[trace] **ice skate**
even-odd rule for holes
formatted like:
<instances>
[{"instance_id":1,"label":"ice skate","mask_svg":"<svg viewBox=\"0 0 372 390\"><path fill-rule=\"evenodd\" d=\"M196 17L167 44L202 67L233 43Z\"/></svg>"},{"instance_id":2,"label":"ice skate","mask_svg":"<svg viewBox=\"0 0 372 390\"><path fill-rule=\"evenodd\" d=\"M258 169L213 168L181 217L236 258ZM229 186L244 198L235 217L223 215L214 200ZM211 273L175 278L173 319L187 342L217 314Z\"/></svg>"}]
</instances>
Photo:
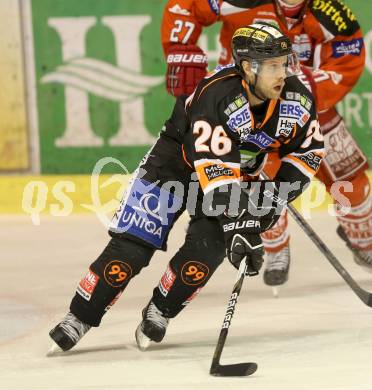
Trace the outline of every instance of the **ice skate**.
<instances>
[{"instance_id":1,"label":"ice skate","mask_svg":"<svg viewBox=\"0 0 372 390\"><path fill-rule=\"evenodd\" d=\"M266 252L266 266L263 277L266 285L273 287L273 294L276 298L279 292L278 287L282 285L287 282L288 278L289 271L290 265L290 255L289 244L282 249L278 252L275 253L271 252Z\"/></svg>"},{"instance_id":2,"label":"ice skate","mask_svg":"<svg viewBox=\"0 0 372 390\"><path fill-rule=\"evenodd\" d=\"M161 342L165 335L167 327L169 322L169 318L164 317L163 313L158 309L151 300L148 305L144 309L142 313L143 320L138 326L135 333L137 345L141 351L145 351L149 346L152 341L157 342Z\"/></svg>"},{"instance_id":3,"label":"ice skate","mask_svg":"<svg viewBox=\"0 0 372 390\"><path fill-rule=\"evenodd\" d=\"M63 320L54 328L49 332L50 337L55 341L46 356L50 356L57 352L63 351L67 351L74 347L83 336L87 333L91 326L81 321L73 314L70 311Z\"/></svg>"},{"instance_id":4,"label":"ice skate","mask_svg":"<svg viewBox=\"0 0 372 390\"><path fill-rule=\"evenodd\" d=\"M352 252L355 263L362 267L365 270L372 273L372 250L364 250L354 247L351 243L341 226L338 226L337 231L337 233L341 239L345 242L348 247Z\"/></svg>"}]
</instances>

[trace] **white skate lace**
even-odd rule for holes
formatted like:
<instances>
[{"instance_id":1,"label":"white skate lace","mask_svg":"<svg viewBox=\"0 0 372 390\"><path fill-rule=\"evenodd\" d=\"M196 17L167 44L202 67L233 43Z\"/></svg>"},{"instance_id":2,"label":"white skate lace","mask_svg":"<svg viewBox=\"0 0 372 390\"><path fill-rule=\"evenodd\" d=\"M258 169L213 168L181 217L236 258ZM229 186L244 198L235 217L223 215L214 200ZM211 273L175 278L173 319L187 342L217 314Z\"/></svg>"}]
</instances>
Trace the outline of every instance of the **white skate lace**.
<instances>
[{"instance_id":1,"label":"white skate lace","mask_svg":"<svg viewBox=\"0 0 372 390\"><path fill-rule=\"evenodd\" d=\"M154 303L151 302L147 308L145 316L145 319L154 323L158 326L162 328L166 328L168 326L169 320L168 318L164 317L161 311L156 307Z\"/></svg>"},{"instance_id":2,"label":"white skate lace","mask_svg":"<svg viewBox=\"0 0 372 390\"><path fill-rule=\"evenodd\" d=\"M81 321L75 316L70 312L69 312L59 325L65 332L67 335L69 337L76 343L84 336L91 327L91 326Z\"/></svg>"},{"instance_id":3,"label":"white skate lace","mask_svg":"<svg viewBox=\"0 0 372 390\"><path fill-rule=\"evenodd\" d=\"M284 270L288 267L289 257L290 256L289 251L289 247L287 246L280 251L276 253L267 252L267 267L266 269L269 271L276 270Z\"/></svg>"}]
</instances>

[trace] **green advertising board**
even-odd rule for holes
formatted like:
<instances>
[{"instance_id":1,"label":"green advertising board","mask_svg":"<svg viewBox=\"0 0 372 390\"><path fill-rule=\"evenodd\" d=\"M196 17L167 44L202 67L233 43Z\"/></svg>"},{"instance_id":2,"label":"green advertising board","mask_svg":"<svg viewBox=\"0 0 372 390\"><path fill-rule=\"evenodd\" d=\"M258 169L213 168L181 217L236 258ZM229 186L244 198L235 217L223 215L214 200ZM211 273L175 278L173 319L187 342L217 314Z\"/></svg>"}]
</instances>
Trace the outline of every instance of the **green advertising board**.
<instances>
[{"instance_id":1,"label":"green advertising board","mask_svg":"<svg viewBox=\"0 0 372 390\"><path fill-rule=\"evenodd\" d=\"M36 89L34 107L37 119L40 154L40 169L42 173L89 173L101 157L110 156L121 161L129 171L133 170L155 139L165 120L172 110L173 98L166 94L164 83L165 66L160 39L160 26L165 0L139 0L135 1L117 0L29 0L31 19L31 39L34 59L32 63ZM364 26L368 56L366 69L359 84L339 107L364 151L372 158L372 80L372 28L368 28L372 13L363 0L349 0L349 4ZM205 30L201 39L201 45L207 52L212 67L218 57L217 41L219 28L217 24Z\"/></svg>"},{"instance_id":2,"label":"green advertising board","mask_svg":"<svg viewBox=\"0 0 372 390\"><path fill-rule=\"evenodd\" d=\"M342 102L338 104L339 111L343 116L348 127L351 131L361 148L366 154L369 161L370 167L372 167L372 11L371 2L367 0L349 0L345 1L356 15L361 26L363 32L366 51L366 58L365 69L357 84L350 93L346 95Z\"/></svg>"},{"instance_id":3,"label":"green advertising board","mask_svg":"<svg viewBox=\"0 0 372 390\"><path fill-rule=\"evenodd\" d=\"M141 157L153 142L164 120L170 112L173 99L167 95L163 87L164 64L160 39L159 25L161 18L163 1L138 1L134 2L111 0L100 1L84 0L31 0L36 85L37 89L37 109L42 173L88 173L100 157L111 156L119 159L132 171Z\"/></svg>"}]
</instances>

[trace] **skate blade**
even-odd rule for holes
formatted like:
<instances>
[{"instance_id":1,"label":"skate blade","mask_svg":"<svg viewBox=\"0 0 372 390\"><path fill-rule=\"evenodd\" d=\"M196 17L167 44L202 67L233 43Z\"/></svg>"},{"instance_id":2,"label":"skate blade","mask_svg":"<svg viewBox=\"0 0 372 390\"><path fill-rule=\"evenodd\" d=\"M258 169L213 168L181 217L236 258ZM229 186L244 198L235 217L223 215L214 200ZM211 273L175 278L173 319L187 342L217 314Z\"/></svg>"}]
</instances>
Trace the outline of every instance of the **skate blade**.
<instances>
[{"instance_id":1,"label":"skate blade","mask_svg":"<svg viewBox=\"0 0 372 390\"><path fill-rule=\"evenodd\" d=\"M62 352L63 352L61 348L55 343L54 342L48 351L46 355L48 357L50 357Z\"/></svg>"},{"instance_id":2,"label":"skate blade","mask_svg":"<svg viewBox=\"0 0 372 390\"><path fill-rule=\"evenodd\" d=\"M272 288L272 292L274 297L277 298L279 297L279 292L280 288L277 286L273 286Z\"/></svg>"},{"instance_id":3,"label":"skate blade","mask_svg":"<svg viewBox=\"0 0 372 390\"><path fill-rule=\"evenodd\" d=\"M135 334L136 340L137 345L139 350L143 352L147 350L151 343L151 339L149 338L142 332L141 327L140 325L139 325L136 330Z\"/></svg>"}]
</instances>

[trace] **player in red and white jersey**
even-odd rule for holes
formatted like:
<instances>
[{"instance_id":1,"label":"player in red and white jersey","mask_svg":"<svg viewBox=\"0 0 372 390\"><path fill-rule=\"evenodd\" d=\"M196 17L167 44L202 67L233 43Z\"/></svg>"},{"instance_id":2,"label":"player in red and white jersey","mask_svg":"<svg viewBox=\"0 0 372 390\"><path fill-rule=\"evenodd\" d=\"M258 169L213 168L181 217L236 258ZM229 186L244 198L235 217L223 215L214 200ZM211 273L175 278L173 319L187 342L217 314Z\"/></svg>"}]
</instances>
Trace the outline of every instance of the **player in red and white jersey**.
<instances>
[{"instance_id":1,"label":"player in red and white jersey","mask_svg":"<svg viewBox=\"0 0 372 390\"><path fill-rule=\"evenodd\" d=\"M317 175L332 195L331 188L333 184L348 180L352 185L352 191L342 188L343 203L334 198L339 226L337 231L354 253L355 262L372 270L372 203L370 195L370 183L365 172L368 167L367 159L349 132L343 119L338 113L335 106L355 85L363 71L365 59L365 51L362 33L355 16L342 0L230 0L226 1L210 0L169 0L164 10L161 32L163 46L168 65L167 72L167 90L175 96L191 93L197 82L206 74L207 60L197 43L203 27L208 26L218 21L222 23L220 38L222 48L219 64L229 64L232 60L230 43L233 32L238 28L249 23L266 22L276 25L292 40L293 46L302 65L303 80L316 96L320 125L325 138L326 156ZM290 260L287 213L285 212L273 229L263 234L268 260L264 280L268 285L281 285L287 280ZM273 152L265 169L272 177L279 168L280 163ZM349 206L346 213L342 206Z\"/></svg>"}]
</instances>

